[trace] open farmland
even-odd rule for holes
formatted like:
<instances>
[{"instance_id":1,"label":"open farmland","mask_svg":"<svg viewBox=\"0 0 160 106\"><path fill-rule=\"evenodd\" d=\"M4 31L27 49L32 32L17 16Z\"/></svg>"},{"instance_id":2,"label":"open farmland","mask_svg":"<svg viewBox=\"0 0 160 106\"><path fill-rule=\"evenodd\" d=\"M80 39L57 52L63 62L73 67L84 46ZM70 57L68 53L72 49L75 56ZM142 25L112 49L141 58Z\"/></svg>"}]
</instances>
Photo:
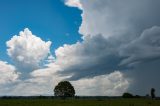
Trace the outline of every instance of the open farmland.
<instances>
[{"instance_id":1,"label":"open farmland","mask_svg":"<svg viewBox=\"0 0 160 106\"><path fill-rule=\"evenodd\" d=\"M122 98L114 99L68 99L64 100L60 99L45 99L47 98L43 99L16 99L12 98L14 99L0 99L0 106L160 106L160 100L143 99L120 99Z\"/></svg>"}]
</instances>

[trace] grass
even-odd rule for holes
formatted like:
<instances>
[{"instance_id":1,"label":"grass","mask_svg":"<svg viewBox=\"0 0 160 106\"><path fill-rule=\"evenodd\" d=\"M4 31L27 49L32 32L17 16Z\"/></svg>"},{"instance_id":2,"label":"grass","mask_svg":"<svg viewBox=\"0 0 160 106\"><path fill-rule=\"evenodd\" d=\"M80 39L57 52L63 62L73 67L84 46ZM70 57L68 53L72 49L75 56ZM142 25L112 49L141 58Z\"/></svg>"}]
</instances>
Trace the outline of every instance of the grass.
<instances>
[{"instance_id":1,"label":"grass","mask_svg":"<svg viewBox=\"0 0 160 106\"><path fill-rule=\"evenodd\" d=\"M160 106L160 100L143 99L69 99L65 100L57 99L0 99L0 106Z\"/></svg>"}]
</instances>

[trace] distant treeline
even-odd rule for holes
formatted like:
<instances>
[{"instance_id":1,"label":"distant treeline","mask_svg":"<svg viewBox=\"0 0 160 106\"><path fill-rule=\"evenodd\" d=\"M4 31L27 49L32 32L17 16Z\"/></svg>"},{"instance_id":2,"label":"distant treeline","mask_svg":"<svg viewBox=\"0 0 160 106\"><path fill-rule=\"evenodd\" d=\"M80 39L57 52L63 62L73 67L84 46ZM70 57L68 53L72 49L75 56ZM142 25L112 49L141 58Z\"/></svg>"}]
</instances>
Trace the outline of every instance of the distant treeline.
<instances>
[{"instance_id":1,"label":"distant treeline","mask_svg":"<svg viewBox=\"0 0 160 106\"><path fill-rule=\"evenodd\" d=\"M1 96L0 99L61 99L61 97L53 96ZM125 98L121 96L76 96L74 97L68 97L65 99L97 99L101 100L102 99L114 99ZM131 97L133 98L148 98L145 96L136 96L138 95ZM160 97L156 97L156 99L160 99Z\"/></svg>"},{"instance_id":2,"label":"distant treeline","mask_svg":"<svg viewBox=\"0 0 160 106\"><path fill-rule=\"evenodd\" d=\"M44 99L42 98L51 99L58 99L62 97L54 96L1 96L0 99L26 99L24 98L29 99L42 99L40 98ZM72 97L65 97L71 99L73 98L76 99L102 99L115 98L123 98L120 96L76 96Z\"/></svg>"}]
</instances>

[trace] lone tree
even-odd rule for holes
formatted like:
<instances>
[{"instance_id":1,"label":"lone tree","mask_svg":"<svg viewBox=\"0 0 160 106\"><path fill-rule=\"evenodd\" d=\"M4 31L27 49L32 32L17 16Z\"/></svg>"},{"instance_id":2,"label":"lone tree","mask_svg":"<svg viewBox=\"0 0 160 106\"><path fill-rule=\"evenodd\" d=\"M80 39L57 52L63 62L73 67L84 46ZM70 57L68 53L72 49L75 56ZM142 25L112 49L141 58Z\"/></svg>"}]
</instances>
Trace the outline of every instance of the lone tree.
<instances>
[{"instance_id":1,"label":"lone tree","mask_svg":"<svg viewBox=\"0 0 160 106\"><path fill-rule=\"evenodd\" d=\"M151 88L151 96L153 100L155 97L155 89L153 88Z\"/></svg>"},{"instance_id":2,"label":"lone tree","mask_svg":"<svg viewBox=\"0 0 160 106\"><path fill-rule=\"evenodd\" d=\"M75 95L75 91L74 88L69 81L62 81L58 83L58 84L54 89L54 94L55 96L66 97L73 97Z\"/></svg>"}]
</instances>

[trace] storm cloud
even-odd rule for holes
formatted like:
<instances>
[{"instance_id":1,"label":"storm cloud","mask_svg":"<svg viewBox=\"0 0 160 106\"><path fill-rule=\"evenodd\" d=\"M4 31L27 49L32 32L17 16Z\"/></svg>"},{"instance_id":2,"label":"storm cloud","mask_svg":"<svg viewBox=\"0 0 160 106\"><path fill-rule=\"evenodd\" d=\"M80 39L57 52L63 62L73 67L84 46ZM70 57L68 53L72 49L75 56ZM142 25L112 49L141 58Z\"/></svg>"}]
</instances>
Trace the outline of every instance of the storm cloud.
<instances>
[{"instance_id":1,"label":"storm cloud","mask_svg":"<svg viewBox=\"0 0 160 106\"><path fill-rule=\"evenodd\" d=\"M90 77L103 74L104 73L110 73L116 70L120 70L124 74L126 78L132 79L131 84L128 90L137 93L143 94L143 95L149 91L151 87L160 88L157 84L160 79L158 77L159 73L158 69L159 69L159 57L160 50L159 52L160 44L159 46L160 38L159 40L160 32L159 28L160 24L160 17L159 10L160 0L149 1L151 0L129 0L131 1L125 0L118 1L116 0L91 0L93 1L85 0L78 1L82 4L82 23L80 27L79 31L83 36L83 41L79 44L74 44L74 54L71 53L73 57L78 57L77 61L71 67L67 67L64 71L64 73L69 72L74 73L73 77L74 81L76 79L90 76ZM64 51L63 55L65 56L65 52L68 48L72 49L73 45L65 46L59 50ZM85 45L86 41L88 45ZM86 47L86 50L82 49ZM57 60L59 57L57 54ZM70 56L70 61L72 58ZM137 91L136 89L141 89ZM145 86L139 86L144 85Z\"/></svg>"},{"instance_id":2,"label":"storm cloud","mask_svg":"<svg viewBox=\"0 0 160 106\"><path fill-rule=\"evenodd\" d=\"M40 91L43 94L50 94L52 89L59 81L68 79L75 87L78 95L120 95L124 92L128 91L135 94L144 95L148 93L153 86L156 90L157 94L160 95L159 91L160 87L158 84L160 79L159 75L160 61L160 12L159 14L160 6L160 0L140 0L120 0L122 1L114 0L65 0L65 5L72 7L76 7L82 11L82 22L79 28L79 32L82 36L82 40L74 44L65 44L55 50L55 57L49 56L49 63L45 64L46 68L37 68L42 60L46 60L46 59L50 53L50 48L51 42L44 42L39 38L33 35L30 31L26 30L20 33L20 36L16 36L7 42L8 51L8 55L13 59L16 65L21 63L25 66L33 66L32 70L26 72L31 76L29 78L18 82L10 88L15 88L9 93L14 95L18 95L17 91L21 91L26 84L27 86L24 91L19 94L22 95L29 95L25 93L31 89L33 90L30 95L34 94L38 95ZM38 42L36 47L31 46L32 42L37 42ZM18 75L17 74L12 74L17 81ZM28 40L31 36L35 39ZM28 50L25 45L30 45ZM8 66L6 63L2 63L3 65ZM19 52L17 51L25 51L25 53ZM14 68L11 68L14 70L11 72L16 72ZM43 54L37 54L37 52L41 53ZM38 89L36 92L34 88ZM24 40L26 43L24 46Z\"/></svg>"}]
</instances>

